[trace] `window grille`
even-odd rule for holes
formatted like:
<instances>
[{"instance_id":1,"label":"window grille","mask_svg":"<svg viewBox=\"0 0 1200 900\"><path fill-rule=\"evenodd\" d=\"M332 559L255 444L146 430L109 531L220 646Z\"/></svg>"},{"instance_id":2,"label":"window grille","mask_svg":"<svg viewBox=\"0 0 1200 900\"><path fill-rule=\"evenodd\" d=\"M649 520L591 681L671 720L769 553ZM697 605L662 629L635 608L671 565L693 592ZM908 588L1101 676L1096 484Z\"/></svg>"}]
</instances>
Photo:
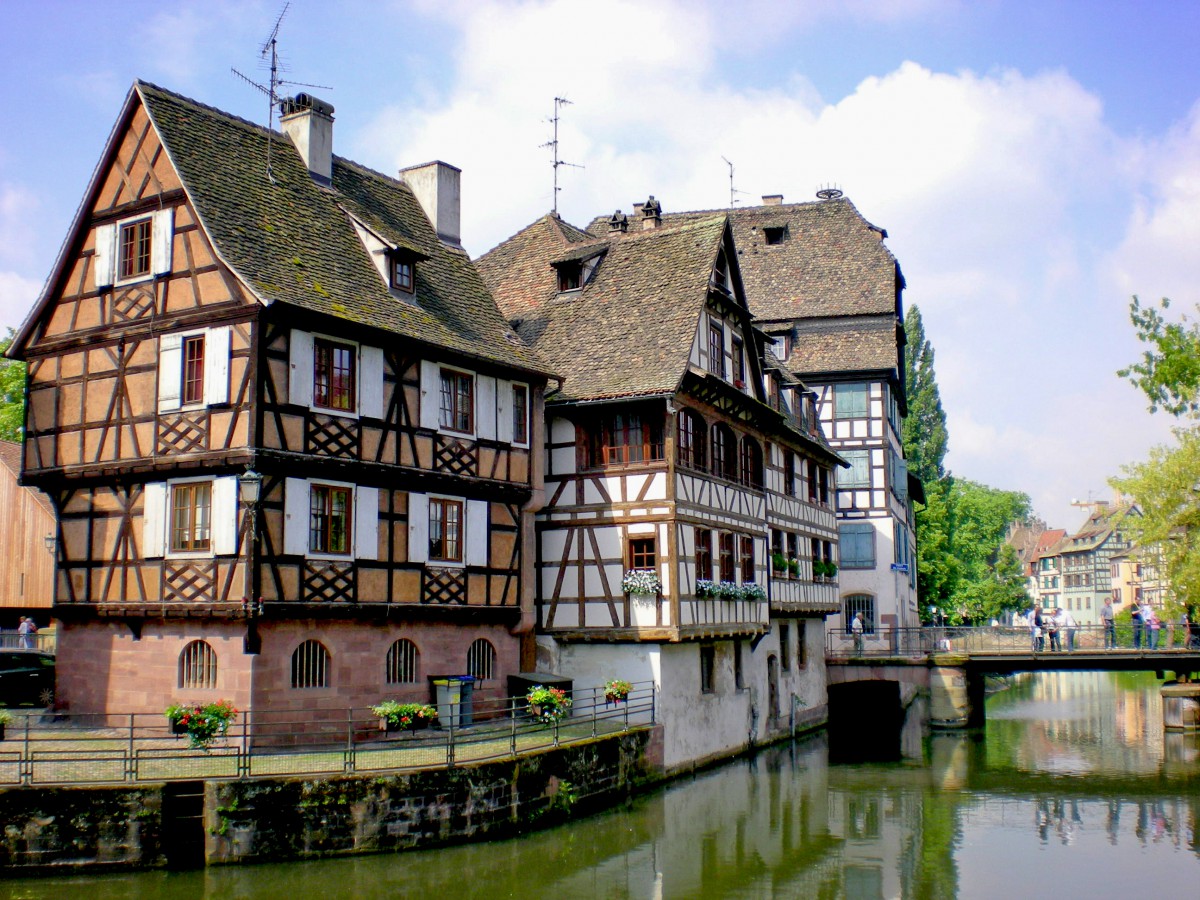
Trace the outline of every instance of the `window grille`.
<instances>
[{"instance_id":1,"label":"window grille","mask_svg":"<svg viewBox=\"0 0 1200 900\"><path fill-rule=\"evenodd\" d=\"M182 689L205 689L217 687L217 656L211 645L201 639L187 644L180 654L178 686Z\"/></svg>"},{"instance_id":2,"label":"window grille","mask_svg":"<svg viewBox=\"0 0 1200 900\"><path fill-rule=\"evenodd\" d=\"M467 653L467 673L479 680L489 680L494 678L495 657L495 649L489 641L481 638L472 643Z\"/></svg>"},{"instance_id":3,"label":"window grille","mask_svg":"<svg viewBox=\"0 0 1200 900\"><path fill-rule=\"evenodd\" d=\"M865 634L875 634L875 601L873 596L866 594L850 594L844 598L844 629L849 631L856 613L861 612L862 616Z\"/></svg>"},{"instance_id":4,"label":"window grille","mask_svg":"<svg viewBox=\"0 0 1200 900\"><path fill-rule=\"evenodd\" d=\"M398 639L389 648L386 661L386 684L405 684L417 682L417 671L418 651L416 645L412 641L405 639Z\"/></svg>"},{"instance_id":5,"label":"window grille","mask_svg":"<svg viewBox=\"0 0 1200 900\"><path fill-rule=\"evenodd\" d=\"M291 665L291 686L296 689L309 688L323 688L329 686L330 656L323 644L315 640L306 640L298 646L292 654Z\"/></svg>"}]
</instances>

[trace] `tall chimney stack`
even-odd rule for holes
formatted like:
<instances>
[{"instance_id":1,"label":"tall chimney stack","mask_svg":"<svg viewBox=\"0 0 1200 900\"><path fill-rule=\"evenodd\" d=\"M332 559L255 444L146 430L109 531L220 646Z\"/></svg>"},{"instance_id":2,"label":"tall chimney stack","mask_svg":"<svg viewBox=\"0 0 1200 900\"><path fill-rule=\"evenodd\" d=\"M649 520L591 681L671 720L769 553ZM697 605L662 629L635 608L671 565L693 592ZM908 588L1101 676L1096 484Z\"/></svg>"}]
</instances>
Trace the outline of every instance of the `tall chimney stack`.
<instances>
[{"instance_id":1,"label":"tall chimney stack","mask_svg":"<svg viewBox=\"0 0 1200 900\"><path fill-rule=\"evenodd\" d=\"M410 186L432 224L441 242L454 247L461 247L461 169L441 161L435 161L400 169L400 178Z\"/></svg>"},{"instance_id":2,"label":"tall chimney stack","mask_svg":"<svg viewBox=\"0 0 1200 900\"><path fill-rule=\"evenodd\" d=\"M765 206L780 206L783 202L783 195L781 194L762 195L762 204Z\"/></svg>"},{"instance_id":3,"label":"tall chimney stack","mask_svg":"<svg viewBox=\"0 0 1200 900\"><path fill-rule=\"evenodd\" d=\"M306 93L301 93L292 98L286 98L280 101L281 127L292 141L315 181L325 186L330 186L332 177L332 148L333 106Z\"/></svg>"}]
</instances>

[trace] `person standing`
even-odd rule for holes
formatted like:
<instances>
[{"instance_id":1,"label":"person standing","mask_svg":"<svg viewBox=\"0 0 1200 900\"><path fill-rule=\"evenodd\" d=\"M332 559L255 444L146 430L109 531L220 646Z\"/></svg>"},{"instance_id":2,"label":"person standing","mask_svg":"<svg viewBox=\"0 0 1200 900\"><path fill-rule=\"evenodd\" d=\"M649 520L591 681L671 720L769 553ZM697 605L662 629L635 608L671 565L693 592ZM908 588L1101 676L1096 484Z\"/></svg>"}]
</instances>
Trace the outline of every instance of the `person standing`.
<instances>
[{"instance_id":1,"label":"person standing","mask_svg":"<svg viewBox=\"0 0 1200 900\"><path fill-rule=\"evenodd\" d=\"M1030 614L1029 619L1031 633L1032 651L1037 652L1042 650L1044 645L1043 630L1043 620L1040 606L1035 605Z\"/></svg>"},{"instance_id":2,"label":"person standing","mask_svg":"<svg viewBox=\"0 0 1200 900\"><path fill-rule=\"evenodd\" d=\"M851 625L851 629L853 636L854 648L855 654L862 654L864 647L864 625L861 611L857 611Z\"/></svg>"},{"instance_id":3,"label":"person standing","mask_svg":"<svg viewBox=\"0 0 1200 900\"><path fill-rule=\"evenodd\" d=\"M1146 604L1143 608L1142 614L1147 630L1147 648L1151 650L1157 650L1158 648L1161 626L1161 621L1156 612L1153 608Z\"/></svg>"},{"instance_id":4,"label":"person standing","mask_svg":"<svg viewBox=\"0 0 1200 900\"><path fill-rule=\"evenodd\" d=\"M1046 627L1049 637L1050 648L1051 652L1057 651L1061 651L1061 640L1062 612L1061 608L1057 608L1046 618Z\"/></svg>"},{"instance_id":5,"label":"person standing","mask_svg":"<svg viewBox=\"0 0 1200 900\"><path fill-rule=\"evenodd\" d=\"M1062 627L1065 633L1066 647L1067 652L1072 652L1075 648L1075 640L1077 623L1068 609L1067 611L1061 611L1062 623Z\"/></svg>"},{"instance_id":6,"label":"person standing","mask_svg":"<svg viewBox=\"0 0 1200 900\"><path fill-rule=\"evenodd\" d=\"M33 623L32 619L22 616L19 621L18 631L19 639L19 647L22 649L33 649L34 645L33 635L36 630L36 626Z\"/></svg>"},{"instance_id":7,"label":"person standing","mask_svg":"<svg viewBox=\"0 0 1200 900\"><path fill-rule=\"evenodd\" d=\"M1133 649L1140 649L1142 641L1143 623L1139 605L1135 602L1131 609L1131 619L1133 627Z\"/></svg>"},{"instance_id":8,"label":"person standing","mask_svg":"<svg viewBox=\"0 0 1200 900\"><path fill-rule=\"evenodd\" d=\"M1101 622L1104 628L1104 649L1115 649L1117 645L1116 640L1114 614L1111 598L1107 598L1100 614Z\"/></svg>"}]
</instances>

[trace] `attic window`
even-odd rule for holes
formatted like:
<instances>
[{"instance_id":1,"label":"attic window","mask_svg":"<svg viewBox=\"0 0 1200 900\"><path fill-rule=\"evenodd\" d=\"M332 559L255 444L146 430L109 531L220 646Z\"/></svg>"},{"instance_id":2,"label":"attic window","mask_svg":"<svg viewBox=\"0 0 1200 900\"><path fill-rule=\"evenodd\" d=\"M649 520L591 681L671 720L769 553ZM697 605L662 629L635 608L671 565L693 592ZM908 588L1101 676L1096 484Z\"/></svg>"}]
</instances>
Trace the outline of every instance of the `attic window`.
<instances>
[{"instance_id":1,"label":"attic window","mask_svg":"<svg viewBox=\"0 0 1200 900\"><path fill-rule=\"evenodd\" d=\"M150 274L151 255L152 223L150 216L120 225L119 244L119 279L124 280Z\"/></svg>"},{"instance_id":2,"label":"attic window","mask_svg":"<svg viewBox=\"0 0 1200 900\"><path fill-rule=\"evenodd\" d=\"M783 243L787 238L787 230L786 226L772 226L763 228L763 232L766 244L771 245L777 245Z\"/></svg>"},{"instance_id":3,"label":"attic window","mask_svg":"<svg viewBox=\"0 0 1200 900\"><path fill-rule=\"evenodd\" d=\"M393 257L390 262L390 282L392 288L407 293L414 293L414 264L412 260Z\"/></svg>"},{"instance_id":4,"label":"attic window","mask_svg":"<svg viewBox=\"0 0 1200 900\"><path fill-rule=\"evenodd\" d=\"M582 279L582 262L570 262L558 265L558 291L563 292L581 289Z\"/></svg>"}]
</instances>

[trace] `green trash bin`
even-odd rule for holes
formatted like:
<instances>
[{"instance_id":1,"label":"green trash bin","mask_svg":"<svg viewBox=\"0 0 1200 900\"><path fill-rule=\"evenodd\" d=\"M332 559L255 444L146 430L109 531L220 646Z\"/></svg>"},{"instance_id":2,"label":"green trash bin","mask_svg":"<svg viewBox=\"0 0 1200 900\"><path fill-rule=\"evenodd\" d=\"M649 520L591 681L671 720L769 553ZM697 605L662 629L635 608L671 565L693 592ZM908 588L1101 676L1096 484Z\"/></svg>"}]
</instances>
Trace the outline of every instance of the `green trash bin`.
<instances>
[{"instance_id":1,"label":"green trash bin","mask_svg":"<svg viewBox=\"0 0 1200 900\"><path fill-rule=\"evenodd\" d=\"M433 689L434 703L437 709L439 722L442 727L461 727L473 724L473 693L474 677L469 675L451 675L449 676L431 676L430 681Z\"/></svg>"}]
</instances>

